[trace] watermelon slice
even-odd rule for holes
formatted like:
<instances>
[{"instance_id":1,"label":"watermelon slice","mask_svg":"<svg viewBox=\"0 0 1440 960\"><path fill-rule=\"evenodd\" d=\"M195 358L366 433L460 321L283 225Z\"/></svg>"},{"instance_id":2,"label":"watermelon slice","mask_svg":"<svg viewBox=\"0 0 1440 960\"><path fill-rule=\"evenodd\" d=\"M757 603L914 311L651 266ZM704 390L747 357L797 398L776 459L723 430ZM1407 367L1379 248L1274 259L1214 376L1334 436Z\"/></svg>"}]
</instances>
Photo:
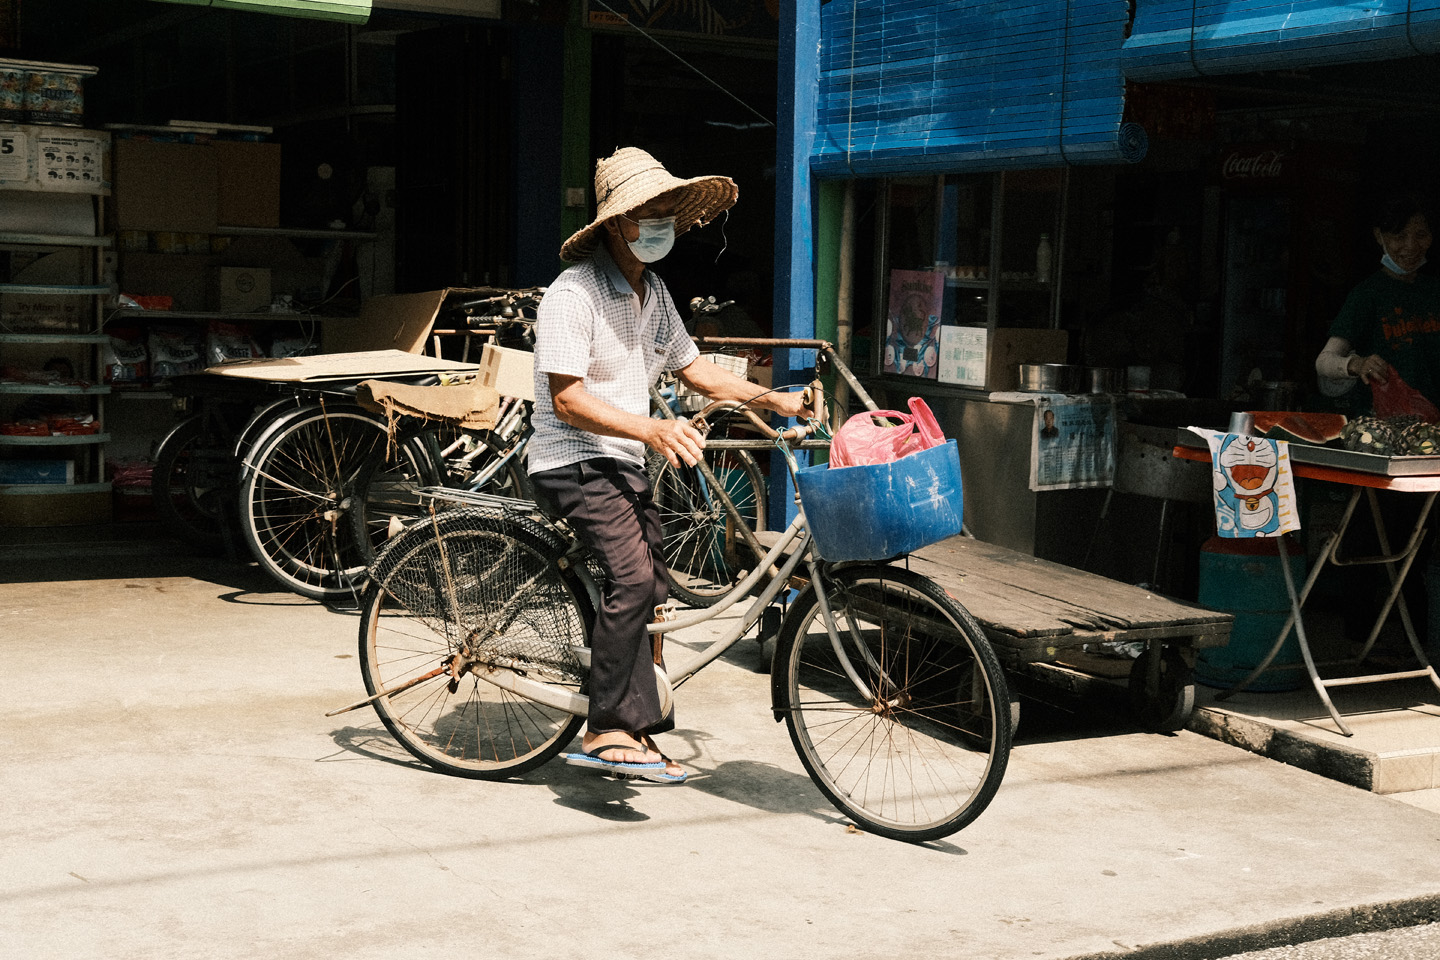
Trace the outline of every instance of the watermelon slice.
<instances>
[{"instance_id":1,"label":"watermelon slice","mask_svg":"<svg viewBox=\"0 0 1440 960\"><path fill-rule=\"evenodd\" d=\"M1254 429L1257 434L1274 439L1318 445L1325 445L1338 440L1347 421L1346 415L1316 412L1274 411L1256 411L1251 413L1254 419Z\"/></svg>"}]
</instances>

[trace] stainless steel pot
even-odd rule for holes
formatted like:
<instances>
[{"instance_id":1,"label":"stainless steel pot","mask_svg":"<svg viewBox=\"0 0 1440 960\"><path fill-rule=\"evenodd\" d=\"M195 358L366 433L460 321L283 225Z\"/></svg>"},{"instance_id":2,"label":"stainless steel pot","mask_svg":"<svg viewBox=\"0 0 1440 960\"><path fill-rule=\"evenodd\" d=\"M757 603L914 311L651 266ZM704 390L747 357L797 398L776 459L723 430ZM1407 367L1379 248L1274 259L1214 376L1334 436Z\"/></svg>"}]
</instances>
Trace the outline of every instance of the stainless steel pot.
<instances>
[{"instance_id":1,"label":"stainless steel pot","mask_svg":"<svg viewBox=\"0 0 1440 960\"><path fill-rule=\"evenodd\" d=\"M1117 368L1101 367L1086 367L1085 372L1085 380L1090 394L1104 394L1121 392L1123 385L1123 371Z\"/></svg>"},{"instance_id":2,"label":"stainless steel pot","mask_svg":"<svg viewBox=\"0 0 1440 960\"><path fill-rule=\"evenodd\" d=\"M1062 364L1019 364L1018 369L1020 390L1030 392L1076 393L1081 383L1081 367Z\"/></svg>"}]
</instances>

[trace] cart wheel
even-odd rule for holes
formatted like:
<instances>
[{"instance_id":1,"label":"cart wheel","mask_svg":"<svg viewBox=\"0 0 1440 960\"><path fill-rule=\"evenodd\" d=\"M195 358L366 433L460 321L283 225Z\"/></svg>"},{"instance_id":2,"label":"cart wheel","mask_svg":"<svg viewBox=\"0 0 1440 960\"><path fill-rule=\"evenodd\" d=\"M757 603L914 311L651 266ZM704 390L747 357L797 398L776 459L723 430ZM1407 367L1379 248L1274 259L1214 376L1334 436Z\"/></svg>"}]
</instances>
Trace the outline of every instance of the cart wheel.
<instances>
[{"instance_id":1,"label":"cart wheel","mask_svg":"<svg viewBox=\"0 0 1440 960\"><path fill-rule=\"evenodd\" d=\"M1128 686L1131 705L1142 725L1155 732L1174 732L1184 728L1194 708L1194 689L1193 670L1177 648L1151 643L1132 665Z\"/></svg>"}]
</instances>

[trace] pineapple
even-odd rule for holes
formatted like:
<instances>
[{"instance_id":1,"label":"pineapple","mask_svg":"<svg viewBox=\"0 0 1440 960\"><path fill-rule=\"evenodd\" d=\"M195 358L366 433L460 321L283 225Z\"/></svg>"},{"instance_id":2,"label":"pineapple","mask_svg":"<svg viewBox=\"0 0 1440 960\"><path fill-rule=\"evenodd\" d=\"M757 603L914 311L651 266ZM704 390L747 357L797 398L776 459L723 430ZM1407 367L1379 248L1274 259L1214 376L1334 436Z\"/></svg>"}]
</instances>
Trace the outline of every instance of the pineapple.
<instances>
[{"instance_id":1,"label":"pineapple","mask_svg":"<svg viewBox=\"0 0 1440 960\"><path fill-rule=\"evenodd\" d=\"M1429 456L1440 453L1440 425L1428 423L1418 420L1403 428L1400 433L1400 449L1403 454Z\"/></svg>"},{"instance_id":2,"label":"pineapple","mask_svg":"<svg viewBox=\"0 0 1440 960\"><path fill-rule=\"evenodd\" d=\"M1346 449L1358 452L1370 453L1385 456L1391 456L1401 452L1402 446L1400 435L1388 422L1377 417L1357 417L1347 422L1341 433L1341 438Z\"/></svg>"}]
</instances>

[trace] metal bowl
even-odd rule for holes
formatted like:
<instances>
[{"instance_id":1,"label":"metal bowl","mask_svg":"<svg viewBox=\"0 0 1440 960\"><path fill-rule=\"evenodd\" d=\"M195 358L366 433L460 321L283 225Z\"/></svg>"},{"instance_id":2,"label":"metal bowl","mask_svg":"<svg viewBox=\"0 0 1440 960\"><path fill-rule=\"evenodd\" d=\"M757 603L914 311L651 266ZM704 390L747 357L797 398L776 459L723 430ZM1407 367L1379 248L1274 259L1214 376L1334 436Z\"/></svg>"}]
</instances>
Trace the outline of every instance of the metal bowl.
<instances>
[{"instance_id":1,"label":"metal bowl","mask_svg":"<svg viewBox=\"0 0 1440 960\"><path fill-rule=\"evenodd\" d=\"M1087 367L1084 369L1086 386L1090 394L1104 394L1121 392L1123 388L1123 372L1120 368L1100 367Z\"/></svg>"},{"instance_id":2,"label":"metal bowl","mask_svg":"<svg viewBox=\"0 0 1440 960\"><path fill-rule=\"evenodd\" d=\"M1029 392L1076 393L1080 385L1082 368L1070 365L1069 364L1018 364L1019 390Z\"/></svg>"}]
</instances>

